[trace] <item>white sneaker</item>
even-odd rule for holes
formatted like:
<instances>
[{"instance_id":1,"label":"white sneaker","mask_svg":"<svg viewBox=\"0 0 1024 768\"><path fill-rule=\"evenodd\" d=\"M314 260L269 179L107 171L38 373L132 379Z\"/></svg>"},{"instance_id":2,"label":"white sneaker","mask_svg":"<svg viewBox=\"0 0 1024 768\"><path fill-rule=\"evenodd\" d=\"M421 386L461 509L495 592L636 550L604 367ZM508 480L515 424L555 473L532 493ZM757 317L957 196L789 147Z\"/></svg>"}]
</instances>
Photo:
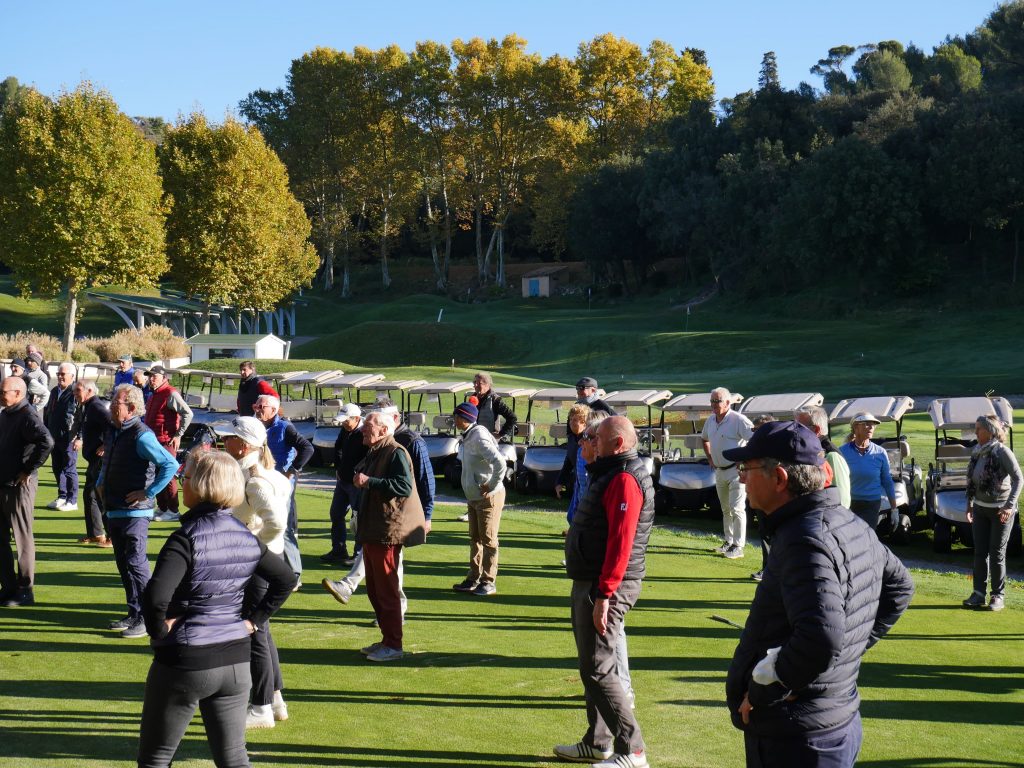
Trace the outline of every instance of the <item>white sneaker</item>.
<instances>
[{"instance_id":1,"label":"white sneaker","mask_svg":"<svg viewBox=\"0 0 1024 768\"><path fill-rule=\"evenodd\" d=\"M720 554L725 554L725 552L729 550L733 545L728 542L723 542L720 546L715 548L713 552Z\"/></svg>"},{"instance_id":2,"label":"white sneaker","mask_svg":"<svg viewBox=\"0 0 1024 768\"><path fill-rule=\"evenodd\" d=\"M469 518L469 516L468 512L464 514L457 517L457 521L464 522L468 522Z\"/></svg>"},{"instance_id":3,"label":"white sneaker","mask_svg":"<svg viewBox=\"0 0 1024 768\"><path fill-rule=\"evenodd\" d=\"M153 520L157 522L178 522L180 518L179 514L169 511L155 513Z\"/></svg>"},{"instance_id":4,"label":"white sneaker","mask_svg":"<svg viewBox=\"0 0 1024 768\"><path fill-rule=\"evenodd\" d=\"M275 727L275 718L272 709L272 705L250 705L246 719L246 729L263 729Z\"/></svg>"},{"instance_id":5,"label":"white sneaker","mask_svg":"<svg viewBox=\"0 0 1024 768\"><path fill-rule=\"evenodd\" d=\"M594 747L588 745L582 741L569 745L556 745L553 749L554 754L561 759L570 762L591 763L595 760L600 760L610 758L613 754L612 749L601 749Z\"/></svg>"},{"instance_id":6,"label":"white sneaker","mask_svg":"<svg viewBox=\"0 0 1024 768\"><path fill-rule=\"evenodd\" d=\"M592 768L649 768L649 764L643 751L639 753L621 754L614 754L604 760L592 764Z\"/></svg>"},{"instance_id":7,"label":"white sneaker","mask_svg":"<svg viewBox=\"0 0 1024 768\"><path fill-rule=\"evenodd\" d=\"M53 510L59 510L62 504L64 504L65 500L60 498L57 498L46 505L46 509Z\"/></svg>"},{"instance_id":8,"label":"white sneaker","mask_svg":"<svg viewBox=\"0 0 1024 768\"><path fill-rule=\"evenodd\" d=\"M730 559L738 559L744 557L744 548L738 545L734 545L727 550L723 553L725 558Z\"/></svg>"},{"instance_id":9,"label":"white sneaker","mask_svg":"<svg viewBox=\"0 0 1024 768\"><path fill-rule=\"evenodd\" d=\"M360 653L365 656L367 656L372 653L373 653L383 646L383 643L379 642L376 642L360 649Z\"/></svg>"},{"instance_id":10,"label":"white sneaker","mask_svg":"<svg viewBox=\"0 0 1024 768\"><path fill-rule=\"evenodd\" d=\"M324 578L321 583L324 589L334 597L339 602L343 604L347 604L353 593L352 588L343 580L335 581Z\"/></svg>"},{"instance_id":11,"label":"white sneaker","mask_svg":"<svg viewBox=\"0 0 1024 768\"><path fill-rule=\"evenodd\" d=\"M275 721L287 721L289 717L287 705L280 691L274 691L274 698L271 706L273 717Z\"/></svg>"},{"instance_id":12,"label":"white sneaker","mask_svg":"<svg viewBox=\"0 0 1024 768\"><path fill-rule=\"evenodd\" d=\"M67 501L63 501L55 508L59 511L66 512L71 512L78 511L78 505Z\"/></svg>"},{"instance_id":13,"label":"white sneaker","mask_svg":"<svg viewBox=\"0 0 1024 768\"><path fill-rule=\"evenodd\" d=\"M405 655L404 651L386 646L382 644L379 648L366 655L367 660L375 662L386 662L399 660Z\"/></svg>"}]
</instances>

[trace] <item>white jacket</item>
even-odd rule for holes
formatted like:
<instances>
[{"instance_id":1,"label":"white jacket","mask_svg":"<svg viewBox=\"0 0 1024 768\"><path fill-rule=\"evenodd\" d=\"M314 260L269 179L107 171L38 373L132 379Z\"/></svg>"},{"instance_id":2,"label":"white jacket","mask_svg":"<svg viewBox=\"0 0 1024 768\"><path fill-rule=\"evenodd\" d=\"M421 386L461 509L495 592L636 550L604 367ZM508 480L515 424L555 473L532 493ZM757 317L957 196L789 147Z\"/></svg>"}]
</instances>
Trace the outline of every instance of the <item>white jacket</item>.
<instances>
[{"instance_id":1,"label":"white jacket","mask_svg":"<svg viewBox=\"0 0 1024 768\"><path fill-rule=\"evenodd\" d=\"M461 483L467 500L479 500L484 498L479 485L486 484L488 492L492 492L502 485L506 470L506 461L499 449L496 438L485 427L475 424L464 432L462 443L462 468Z\"/></svg>"},{"instance_id":2,"label":"white jacket","mask_svg":"<svg viewBox=\"0 0 1024 768\"><path fill-rule=\"evenodd\" d=\"M233 515L242 522L275 554L282 554L284 547L284 533L286 528L292 490L291 481L281 473L273 469L266 469L259 462L258 453L250 453L238 461L246 477L245 500L233 510Z\"/></svg>"}]
</instances>

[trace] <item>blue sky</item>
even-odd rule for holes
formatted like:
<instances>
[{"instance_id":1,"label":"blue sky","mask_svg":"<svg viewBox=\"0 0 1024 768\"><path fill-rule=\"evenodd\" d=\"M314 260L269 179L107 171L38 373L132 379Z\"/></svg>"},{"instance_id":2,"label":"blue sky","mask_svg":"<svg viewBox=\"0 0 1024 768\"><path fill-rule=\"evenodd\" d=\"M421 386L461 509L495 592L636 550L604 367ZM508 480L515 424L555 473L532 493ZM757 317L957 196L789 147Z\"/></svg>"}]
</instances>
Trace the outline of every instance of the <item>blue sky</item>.
<instances>
[{"instance_id":1,"label":"blue sky","mask_svg":"<svg viewBox=\"0 0 1024 768\"><path fill-rule=\"evenodd\" d=\"M930 50L948 34L964 34L979 26L996 5L994 0L859 0L852 2L777 0L646 1L474 0L397 2L333 0L279 2L219 0L177 0L121 2L54 0L42 2L0 0L0 79L12 75L50 94L88 78L112 94L126 114L173 118L199 108L216 122L253 89L283 87L290 61L317 45L349 50L358 45L376 48L393 42L408 50L419 40L502 36L513 31L526 39L532 52L573 56L579 42L609 31L645 46L652 39L661 38L677 48L694 47L706 50L714 73L719 98L754 87L763 52L775 50L783 85L793 88L802 80L821 85L807 70L833 46L894 39Z\"/></svg>"}]
</instances>

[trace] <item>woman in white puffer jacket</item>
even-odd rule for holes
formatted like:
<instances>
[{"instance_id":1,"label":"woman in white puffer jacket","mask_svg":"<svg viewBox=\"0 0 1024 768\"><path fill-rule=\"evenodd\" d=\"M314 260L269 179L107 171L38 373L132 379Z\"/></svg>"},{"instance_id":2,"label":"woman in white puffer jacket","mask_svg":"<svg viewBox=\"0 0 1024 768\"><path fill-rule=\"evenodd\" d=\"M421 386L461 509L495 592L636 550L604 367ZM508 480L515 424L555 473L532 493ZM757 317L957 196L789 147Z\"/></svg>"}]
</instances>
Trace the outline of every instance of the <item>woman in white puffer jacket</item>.
<instances>
[{"instance_id":1,"label":"woman in white puffer jacket","mask_svg":"<svg viewBox=\"0 0 1024 768\"><path fill-rule=\"evenodd\" d=\"M258 419L251 417L236 417L231 424L235 434L224 438L225 449L239 464L246 478L245 499L232 513L275 554L282 555L284 547L284 536L292 490L290 480L274 469L275 463L267 444L266 428ZM283 685L278 654L268 622L253 634L251 663L252 685L251 703L246 728L273 728L275 721L288 720L288 711L281 692ZM267 587L266 581L254 577L246 593L246 605L258 603Z\"/></svg>"}]
</instances>

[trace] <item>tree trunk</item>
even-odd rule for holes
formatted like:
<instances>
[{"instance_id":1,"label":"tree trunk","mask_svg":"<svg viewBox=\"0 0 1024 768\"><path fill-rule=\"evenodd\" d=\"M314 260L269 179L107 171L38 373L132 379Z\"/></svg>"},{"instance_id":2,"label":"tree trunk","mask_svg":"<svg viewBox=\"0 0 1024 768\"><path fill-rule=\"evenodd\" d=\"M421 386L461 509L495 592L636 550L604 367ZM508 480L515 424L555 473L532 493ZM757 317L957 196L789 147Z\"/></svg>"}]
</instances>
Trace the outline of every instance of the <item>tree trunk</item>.
<instances>
[{"instance_id":1,"label":"tree trunk","mask_svg":"<svg viewBox=\"0 0 1024 768\"><path fill-rule=\"evenodd\" d=\"M69 286L65 313L64 324L63 349L64 353L69 359L73 350L77 317L78 303L78 289L74 286Z\"/></svg>"},{"instance_id":2,"label":"tree trunk","mask_svg":"<svg viewBox=\"0 0 1024 768\"><path fill-rule=\"evenodd\" d=\"M443 292L446 287L446 283L440 260L437 238L437 222L435 221L434 210L431 203L429 190L424 189L424 193L427 222L427 227L430 243L430 247L436 282L436 286L438 290Z\"/></svg>"},{"instance_id":3,"label":"tree trunk","mask_svg":"<svg viewBox=\"0 0 1024 768\"><path fill-rule=\"evenodd\" d=\"M392 281L390 277L388 265L388 252L387 243L388 233L389 213L386 207L383 212L382 230L380 240L380 256L382 275L382 284L385 289L389 288Z\"/></svg>"},{"instance_id":4,"label":"tree trunk","mask_svg":"<svg viewBox=\"0 0 1024 768\"><path fill-rule=\"evenodd\" d=\"M492 232L483 260L483 271L485 282L490 279L490 261L500 227L495 227Z\"/></svg>"},{"instance_id":5,"label":"tree trunk","mask_svg":"<svg viewBox=\"0 0 1024 768\"><path fill-rule=\"evenodd\" d=\"M478 271L478 283L482 285L486 284L487 276L485 268L482 241L482 207L478 203L475 209L475 237L476 255Z\"/></svg>"},{"instance_id":6,"label":"tree trunk","mask_svg":"<svg viewBox=\"0 0 1024 768\"><path fill-rule=\"evenodd\" d=\"M1012 266L1012 274L1011 283L1015 285L1017 280L1019 257L1020 248L1019 243L1019 227L1015 226L1014 229L1014 254Z\"/></svg>"},{"instance_id":7,"label":"tree trunk","mask_svg":"<svg viewBox=\"0 0 1024 768\"><path fill-rule=\"evenodd\" d=\"M444 214L444 224L445 244L442 271L444 281L446 288L449 283L450 275L450 266L452 243L452 214L447 194L447 189L443 188Z\"/></svg>"},{"instance_id":8,"label":"tree trunk","mask_svg":"<svg viewBox=\"0 0 1024 768\"><path fill-rule=\"evenodd\" d=\"M498 258L496 272L496 284L500 287L505 287L505 271L504 248L504 227L502 226L498 231Z\"/></svg>"},{"instance_id":9,"label":"tree trunk","mask_svg":"<svg viewBox=\"0 0 1024 768\"><path fill-rule=\"evenodd\" d=\"M333 289L334 283L334 254L335 250L333 238L328 237L325 245L323 257L323 286L325 291L329 291Z\"/></svg>"}]
</instances>

